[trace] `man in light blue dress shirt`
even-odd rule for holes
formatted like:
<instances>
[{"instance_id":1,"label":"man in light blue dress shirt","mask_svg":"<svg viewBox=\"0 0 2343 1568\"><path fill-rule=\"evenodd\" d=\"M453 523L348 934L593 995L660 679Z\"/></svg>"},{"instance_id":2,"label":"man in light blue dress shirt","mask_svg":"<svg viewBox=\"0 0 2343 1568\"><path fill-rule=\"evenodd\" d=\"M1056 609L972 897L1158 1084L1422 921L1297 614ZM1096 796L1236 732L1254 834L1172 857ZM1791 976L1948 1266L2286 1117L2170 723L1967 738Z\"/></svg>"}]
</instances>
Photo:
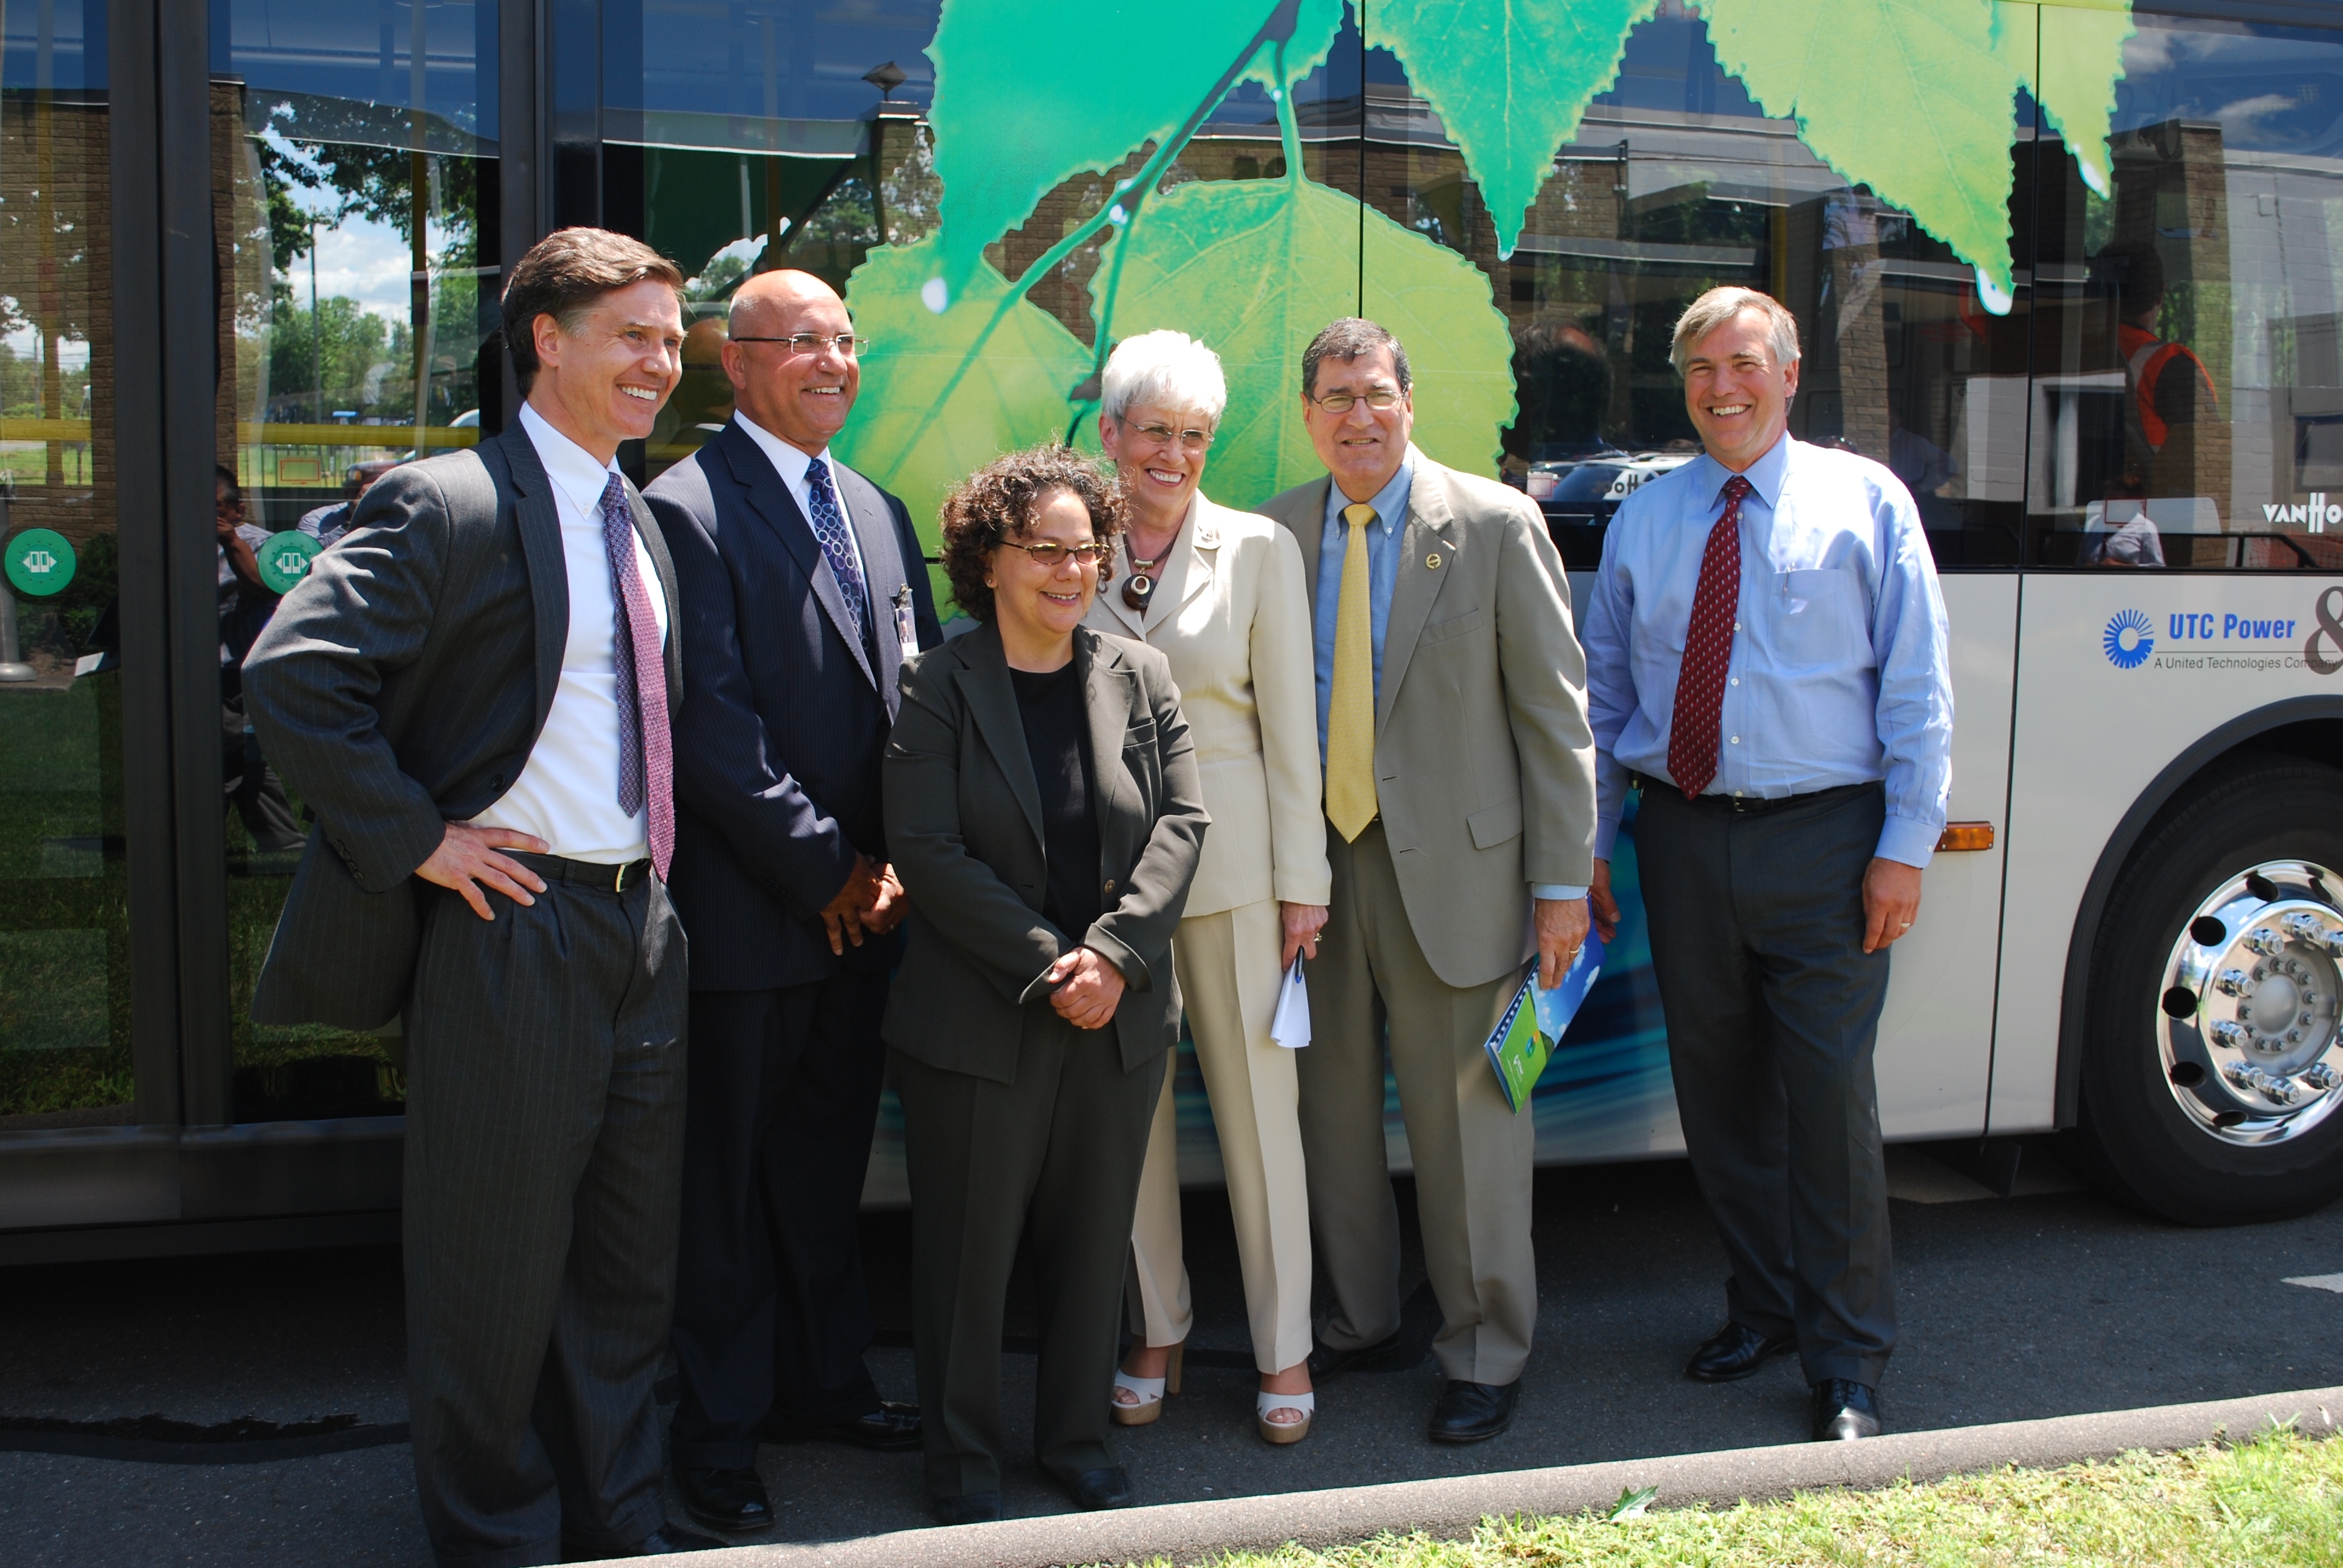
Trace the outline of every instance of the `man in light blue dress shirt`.
<instances>
[{"instance_id":1,"label":"man in light blue dress shirt","mask_svg":"<svg viewBox=\"0 0 2343 1568\"><path fill-rule=\"evenodd\" d=\"M1786 308L1755 290L1725 287L1702 296L1677 324L1673 355L1707 455L1638 489L1613 521L1584 626L1591 720L1599 750L1593 903L1598 929L1615 926L1609 860L1632 780L1643 786L1634 834L1686 1147L1731 1264L1725 1325L1693 1355L1689 1376L1717 1382L1753 1375L1770 1356L1796 1348L1811 1389L1815 1439L1865 1438L1882 1430L1877 1389L1896 1338L1887 1207L1873 1060L1892 944L1917 920L1921 879L1946 821L1953 710L1945 609L1916 508L1905 486L1881 463L1792 438L1786 423L1799 373L1796 325Z\"/></svg>"}]
</instances>

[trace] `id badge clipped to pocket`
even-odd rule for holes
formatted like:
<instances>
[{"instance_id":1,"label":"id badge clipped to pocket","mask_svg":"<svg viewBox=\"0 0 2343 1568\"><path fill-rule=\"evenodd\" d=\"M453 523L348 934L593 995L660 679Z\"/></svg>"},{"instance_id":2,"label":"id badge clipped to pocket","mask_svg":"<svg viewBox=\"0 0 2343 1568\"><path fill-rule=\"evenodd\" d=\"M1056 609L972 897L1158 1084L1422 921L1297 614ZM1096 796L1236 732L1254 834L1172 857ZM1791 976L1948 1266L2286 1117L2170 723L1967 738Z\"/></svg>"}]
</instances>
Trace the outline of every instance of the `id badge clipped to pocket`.
<instances>
[{"instance_id":1,"label":"id badge clipped to pocket","mask_svg":"<svg viewBox=\"0 0 2343 1568\"><path fill-rule=\"evenodd\" d=\"M893 619L901 658L907 661L916 657L920 651L912 605L912 589L907 582L898 588L892 599Z\"/></svg>"}]
</instances>

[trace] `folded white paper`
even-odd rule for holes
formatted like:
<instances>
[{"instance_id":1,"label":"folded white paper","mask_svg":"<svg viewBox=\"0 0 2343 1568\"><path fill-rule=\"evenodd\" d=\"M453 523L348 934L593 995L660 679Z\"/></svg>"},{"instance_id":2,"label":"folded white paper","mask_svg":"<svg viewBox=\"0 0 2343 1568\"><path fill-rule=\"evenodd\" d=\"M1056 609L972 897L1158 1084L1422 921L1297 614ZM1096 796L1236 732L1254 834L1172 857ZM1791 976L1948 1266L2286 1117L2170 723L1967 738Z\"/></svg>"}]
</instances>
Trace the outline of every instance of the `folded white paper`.
<instances>
[{"instance_id":1,"label":"folded white paper","mask_svg":"<svg viewBox=\"0 0 2343 1568\"><path fill-rule=\"evenodd\" d=\"M1309 1002L1302 970L1302 960L1299 954L1281 982L1281 993L1272 1023L1271 1037L1276 1044L1288 1049L1299 1049L1310 1045L1312 1037Z\"/></svg>"}]
</instances>

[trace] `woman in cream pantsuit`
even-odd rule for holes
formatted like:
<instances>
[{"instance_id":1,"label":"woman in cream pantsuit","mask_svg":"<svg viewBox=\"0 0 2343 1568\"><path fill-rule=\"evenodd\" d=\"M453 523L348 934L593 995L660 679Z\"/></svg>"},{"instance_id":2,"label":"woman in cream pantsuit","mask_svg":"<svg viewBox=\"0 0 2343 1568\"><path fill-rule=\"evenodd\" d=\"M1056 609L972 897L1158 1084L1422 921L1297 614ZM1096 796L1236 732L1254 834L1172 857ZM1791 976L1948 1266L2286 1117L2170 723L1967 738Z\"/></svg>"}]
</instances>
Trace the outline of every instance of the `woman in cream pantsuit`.
<instances>
[{"instance_id":1,"label":"woman in cream pantsuit","mask_svg":"<svg viewBox=\"0 0 2343 1568\"><path fill-rule=\"evenodd\" d=\"M1212 826L1172 950L1221 1143L1260 1379L1256 1429L1270 1442L1292 1442L1307 1433L1315 1406L1310 1382L1312 1261L1293 1055L1269 1039L1282 975L1297 952L1312 957L1332 886L1325 848L1311 627L1300 549L1288 529L1208 501L1197 487L1227 394L1217 355L1182 334L1158 330L1120 344L1102 377L1101 439L1129 499L1123 584L1098 597L1085 622L1095 630L1144 641L1168 658L1192 734ZM1113 1415L1126 1425L1153 1421L1178 1383L1178 1354L1192 1321L1182 1259L1172 1074L1167 1073L1151 1131L1133 1233L1132 1351L1115 1383Z\"/></svg>"}]
</instances>

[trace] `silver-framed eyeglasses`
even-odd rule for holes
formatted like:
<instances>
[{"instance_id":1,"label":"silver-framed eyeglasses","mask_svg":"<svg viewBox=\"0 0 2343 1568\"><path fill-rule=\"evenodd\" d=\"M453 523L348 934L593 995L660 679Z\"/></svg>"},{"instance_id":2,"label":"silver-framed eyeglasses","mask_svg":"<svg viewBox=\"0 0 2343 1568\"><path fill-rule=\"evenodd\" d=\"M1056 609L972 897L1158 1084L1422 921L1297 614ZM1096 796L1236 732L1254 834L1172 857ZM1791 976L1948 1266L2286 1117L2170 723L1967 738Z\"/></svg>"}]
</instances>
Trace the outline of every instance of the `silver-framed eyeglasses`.
<instances>
[{"instance_id":1,"label":"silver-framed eyeglasses","mask_svg":"<svg viewBox=\"0 0 2343 1568\"><path fill-rule=\"evenodd\" d=\"M788 345L793 354L806 355L818 354L832 347L841 356L851 357L867 351L872 341L867 337L846 334L833 336L811 333L799 333L784 337L734 336L728 340L737 343L777 343Z\"/></svg>"},{"instance_id":2,"label":"silver-framed eyeglasses","mask_svg":"<svg viewBox=\"0 0 2343 1568\"><path fill-rule=\"evenodd\" d=\"M1214 440L1214 432L1190 427L1175 431L1163 424L1133 424L1126 427L1158 447L1168 447L1176 443L1182 451L1190 455L1200 455L1208 449Z\"/></svg>"},{"instance_id":3,"label":"silver-framed eyeglasses","mask_svg":"<svg viewBox=\"0 0 2343 1568\"><path fill-rule=\"evenodd\" d=\"M1054 569L1071 556L1081 565L1095 565L1111 553L1111 546L1095 541L1071 546L1051 540L1029 544L1004 538L1000 544L1024 551L1039 565L1048 569Z\"/></svg>"},{"instance_id":4,"label":"silver-framed eyeglasses","mask_svg":"<svg viewBox=\"0 0 2343 1568\"><path fill-rule=\"evenodd\" d=\"M1399 389L1387 387L1377 387L1362 395L1339 391L1307 399L1327 412L1334 414L1347 413L1358 403L1363 401L1372 410L1382 411L1390 409L1401 400L1403 395Z\"/></svg>"}]
</instances>

